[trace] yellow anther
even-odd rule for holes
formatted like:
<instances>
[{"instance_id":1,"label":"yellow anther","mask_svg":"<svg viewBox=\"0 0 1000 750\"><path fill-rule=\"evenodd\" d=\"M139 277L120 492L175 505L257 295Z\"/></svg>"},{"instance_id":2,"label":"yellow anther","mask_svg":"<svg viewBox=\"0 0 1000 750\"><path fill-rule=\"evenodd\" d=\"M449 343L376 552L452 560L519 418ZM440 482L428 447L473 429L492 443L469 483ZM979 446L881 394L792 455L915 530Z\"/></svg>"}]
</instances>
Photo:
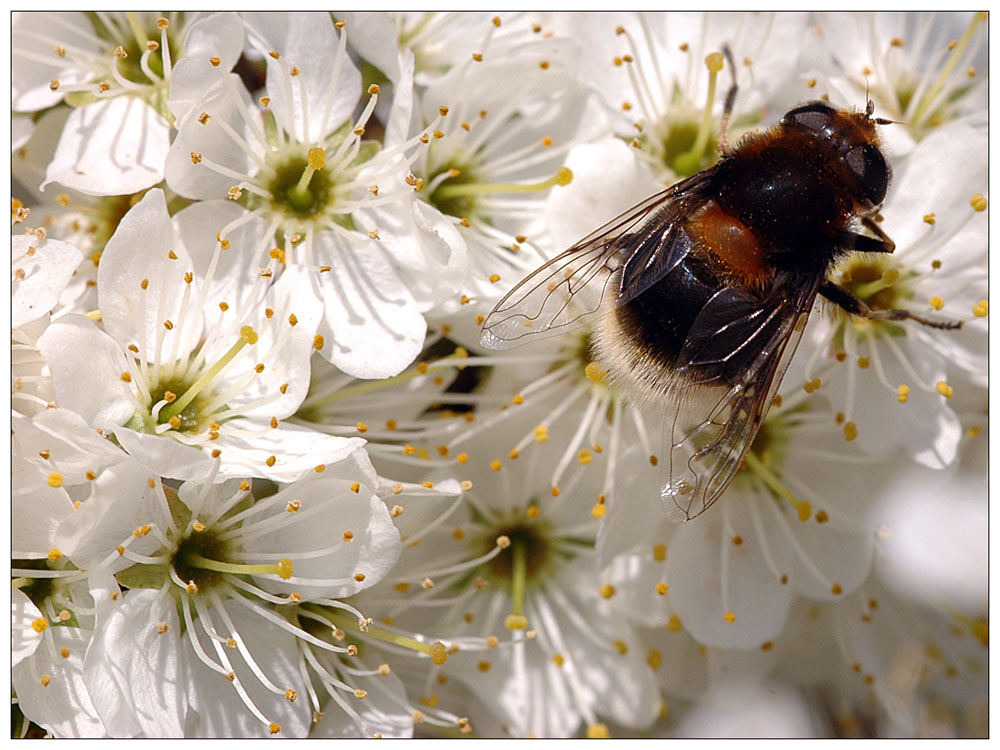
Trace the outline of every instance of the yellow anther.
<instances>
[{"instance_id":1,"label":"yellow anther","mask_svg":"<svg viewBox=\"0 0 1000 750\"><path fill-rule=\"evenodd\" d=\"M558 169L555 178L556 185L565 186L571 183L573 178L573 174L570 168L563 166Z\"/></svg>"},{"instance_id":2,"label":"yellow anther","mask_svg":"<svg viewBox=\"0 0 1000 750\"><path fill-rule=\"evenodd\" d=\"M443 665L447 660L448 656L446 648L442 642L438 641L430 645L429 652L433 664L438 665Z\"/></svg>"},{"instance_id":3,"label":"yellow anther","mask_svg":"<svg viewBox=\"0 0 1000 750\"><path fill-rule=\"evenodd\" d=\"M308 150L307 155L307 162L310 168L317 171L322 170L325 164L325 150L318 147L313 147Z\"/></svg>"},{"instance_id":4,"label":"yellow anther","mask_svg":"<svg viewBox=\"0 0 1000 750\"><path fill-rule=\"evenodd\" d=\"M724 615L724 619L727 623L731 623L735 621L735 614L731 611L727 611Z\"/></svg>"},{"instance_id":5,"label":"yellow anther","mask_svg":"<svg viewBox=\"0 0 1000 750\"><path fill-rule=\"evenodd\" d=\"M613 597L616 591L615 587L609 584L605 584L600 587L599 591L602 597L606 599L609 599Z\"/></svg>"},{"instance_id":6,"label":"yellow anther","mask_svg":"<svg viewBox=\"0 0 1000 750\"><path fill-rule=\"evenodd\" d=\"M906 403L908 400L908 395L910 391L909 385L902 384L897 387L897 399L899 403Z\"/></svg>"},{"instance_id":7,"label":"yellow anther","mask_svg":"<svg viewBox=\"0 0 1000 750\"><path fill-rule=\"evenodd\" d=\"M607 374L607 370L600 364L594 361L590 361L585 368L585 376L596 383L602 382L605 378Z\"/></svg>"},{"instance_id":8,"label":"yellow anther","mask_svg":"<svg viewBox=\"0 0 1000 750\"><path fill-rule=\"evenodd\" d=\"M504 624L508 630L525 630L527 627L527 619L522 615L511 614L505 617Z\"/></svg>"},{"instance_id":9,"label":"yellow anther","mask_svg":"<svg viewBox=\"0 0 1000 750\"><path fill-rule=\"evenodd\" d=\"M982 299L974 305L972 309L973 313L976 317L985 317L988 313L988 299Z\"/></svg>"},{"instance_id":10,"label":"yellow anther","mask_svg":"<svg viewBox=\"0 0 1000 750\"><path fill-rule=\"evenodd\" d=\"M32 624L32 628L38 633L42 633L47 629L49 624L47 619L44 617L40 617L33 620Z\"/></svg>"},{"instance_id":11,"label":"yellow anther","mask_svg":"<svg viewBox=\"0 0 1000 750\"><path fill-rule=\"evenodd\" d=\"M868 369L870 366L870 359L867 357L859 357L857 361L858 367L861 369Z\"/></svg>"},{"instance_id":12,"label":"yellow anther","mask_svg":"<svg viewBox=\"0 0 1000 750\"><path fill-rule=\"evenodd\" d=\"M666 626L668 630L675 631L680 631L683 627L682 623L680 619L677 615L671 615L668 622Z\"/></svg>"},{"instance_id":13,"label":"yellow anther","mask_svg":"<svg viewBox=\"0 0 1000 750\"><path fill-rule=\"evenodd\" d=\"M282 558L277 565L279 577L286 580L292 577L293 573L293 562L287 558Z\"/></svg>"},{"instance_id":14,"label":"yellow anther","mask_svg":"<svg viewBox=\"0 0 1000 750\"><path fill-rule=\"evenodd\" d=\"M834 583L831 588L831 593L835 595L839 595L843 593L843 590L840 584Z\"/></svg>"},{"instance_id":15,"label":"yellow anther","mask_svg":"<svg viewBox=\"0 0 1000 750\"><path fill-rule=\"evenodd\" d=\"M63 482L63 475L57 472L53 472L48 475L47 482L48 486L55 488L61 487Z\"/></svg>"},{"instance_id":16,"label":"yellow anther","mask_svg":"<svg viewBox=\"0 0 1000 750\"><path fill-rule=\"evenodd\" d=\"M653 546L653 559L657 562L663 562L666 557L667 549L666 545L662 544L657 544Z\"/></svg>"},{"instance_id":17,"label":"yellow anther","mask_svg":"<svg viewBox=\"0 0 1000 750\"><path fill-rule=\"evenodd\" d=\"M858 427L852 420L844 425L843 431L846 441L850 442L857 438L858 434Z\"/></svg>"},{"instance_id":18,"label":"yellow anther","mask_svg":"<svg viewBox=\"0 0 1000 750\"><path fill-rule=\"evenodd\" d=\"M58 560L64 555L61 551L55 548L51 548L47 555L48 560L53 562Z\"/></svg>"},{"instance_id":19,"label":"yellow anther","mask_svg":"<svg viewBox=\"0 0 1000 750\"><path fill-rule=\"evenodd\" d=\"M257 343L259 337L253 327L248 325L241 327L241 338L248 344L252 345Z\"/></svg>"},{"instance_id":20,"label":"yellow anther","mask_svg":"<svg viewBox=\"0 0 1000 750\"><path fill-rule=\"evenodd\" d=\"M500 471L502 467L502 461L499 459L495 459L490 462L490 468L494 471Z\"/></svg>"},{"instance_id":21,"label":"yellow anther","mask_svg":"<svg viewBox=\"0 0 1000 750\"><path fill-rule=\"evenodd\" d=\"M708 69L712 73L718 73L723 69L724 63L724 57L722 53L718 52L714 52L705 57L705 63Z\"/></svg>"},{"instance_id":22,"label":"yellow anther","mask_svg":"<svg viewBox=\"0 0 1000 750\"><path fill-rule=\"evenodd\" d=\"M545 443L548 439L548 425L537 425L534 430L534 436L536 441L540 443Z\"/></svg>"},{"instance_id":23,"label":"yellow anther","mask_svg":"<svg viewBox=\"0 0 1000 750\"><path fill-rule=\"evenodd\" d=\"M927 214L923 216L923 221L933 226L936 222L936 216L933 212Z\"/></svg>"},{"instance_id":24,"label":"yellow anther","mask_svg":"<svg viewBox=\"0 0 1000 750\"><path fill-rule=\"evenodd\" d=\"M984 211L987 207L987 199L981 194L977 194L972 197L969 204L974 208L975 211L980 212Z\"/></svg>"},{"instance_id":25,"label":"yellow anther","mask_svg":"<svg viewBox=\"0 0 1000 750\"><path fill-rule=\"evenodd\" d=\"M595 503L592 507L590 512L593 517L598 519L603 518L606 514L607 510L607 506L601 503Z\"/></svg>"},{"instance_id":26,"label":"yellow anther","mask_svg":"<svg viewBox=\"0 0 1000 750\"><path fill-rule=\"evenodd\" d=\"M607 725L600 723L595 723L587 727L587 737L591 739L606 739L610 738L610 733Z\"/></svg>"},{"instance_id":27,"label":"yellow anther","mask_svg":"<svg viewBox=\"0 0 1000 750\"><path fill-rule=\"evenodd\" d=\"M669 587L666 582L658 582L655 588L658 595L665 595L667 592Z\"/></svg>"},{"instance_id":28,"label":"yellow anther","mask_svg":"<svg viewBox=\"0 0 1000 750\"><path fill-rule=\"evenodd\" d=\"M945 300L940 297L936 296L929 299L929 304L933 309L937 310L941 310L945 304Z\"/></svg>"},{"instance_id":29,"label":"yellow anther","mask_svg":"<svg viewBox=\"0 0 1000 750\"><path fill-rule=\"evenodd\" d=\"M591 452L586 449L580 450L577 457L580 465L586 465L592 462L593 456Z\"/></svg>"},{"instance_id":30,"label":"yellow anther","mask_svg":"<svg viewBox=\"0 0 1000 750\"><path fill-rule=\"evenodd\" d=\"M936 384L936 389L938 393L947 398L951 398L954 393L954 389L945 381L938 381Z\"/></svg>"}]
</instances>

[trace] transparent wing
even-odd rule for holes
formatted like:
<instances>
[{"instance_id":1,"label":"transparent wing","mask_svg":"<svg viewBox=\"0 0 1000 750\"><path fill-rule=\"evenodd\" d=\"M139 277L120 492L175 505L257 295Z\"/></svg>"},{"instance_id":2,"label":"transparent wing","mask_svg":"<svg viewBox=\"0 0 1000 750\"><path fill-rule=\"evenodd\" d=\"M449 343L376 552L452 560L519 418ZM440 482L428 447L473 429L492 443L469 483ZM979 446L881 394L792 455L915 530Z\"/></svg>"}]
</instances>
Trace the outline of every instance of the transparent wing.
<instances>
[{"instance_id":1,"label":"transparent wing","mask_svg":"<svg viewBox=\"0 0 1000 750\"><path fill-rule=\"evenodd\" d=\"M535 339L562 334L577 328L640 294L665 275L683 258L689 247L687 235L680 228L681 221L704 200L700 189L707 181L711 170L694 176L650 197L592 233L524 278L502 299L484 320L480 344L491 349L507 349Z\"/></svg>"},{"instance_id":2,"label":"transparent wing","mask_svg":"<svg viewBox=\"0 0 1000 750\"><path fill-rule=\"evenodd\" d=\"M747 455L774 398L799 341L816 294L817 284L792 296L763 303L738 289L723 289L707 303L693 325L679 359L678 373L684 383L664 417L663 446L667 456L662 470L661 497L668 519L679 523L702 514L729 486Z\"/></svg>"}]
</instances>

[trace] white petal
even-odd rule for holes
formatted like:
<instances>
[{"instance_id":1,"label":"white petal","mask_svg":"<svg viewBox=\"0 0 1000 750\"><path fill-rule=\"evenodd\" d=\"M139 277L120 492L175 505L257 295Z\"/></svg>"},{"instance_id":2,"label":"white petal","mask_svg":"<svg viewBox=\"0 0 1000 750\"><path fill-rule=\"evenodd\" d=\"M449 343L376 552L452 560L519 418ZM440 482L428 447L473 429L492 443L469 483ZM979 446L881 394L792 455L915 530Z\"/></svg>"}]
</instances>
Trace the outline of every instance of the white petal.
<instances>
[{"instance_id":1,"label":"white petal","mask_svg":"<svg viewBox=\"0 0 1000 750\"><path fill-rule=\"evenodd\" d=\"M745 503L730 502L749 498L731 494L709 512L677 528L668 552L667 579L670 600L685 628L701 643L722 648L756 648L777 635L783 627L793 593L788 585L782 586L778 577L769 567L758 541L751 532L753 526L737 508ZM731 530L723 530L723 517L730 508L717 506L729 502L733 517ZM732 539L738 532L743 542L737 546ZM731 612L732 622L727 616Z\"/></svg>"},{"instance_id":2,"label":"white petal","mask_svg":"<svg viewBox=\"0 0 1000 750\"><path fill-rule=\"evenodd\" d=\"M416 302L419 310L423 312L455 296L466 277L468 266L466 243L451 221L432 206L421 201L407 199L394 206L356 213L362 217L362 224L378 227L381 235L380 245L393 259L397 272Z\"/></svg>"},{"instance_id":3,"label":"white petal","mask_svg":"<svg viewBox=\"0 0 1000 750\"><path fill-rule=\"evenodd\" d=\"M237 649L225 649L233 665L233 670L253 702L267 718L281 726L279 737L305 737L311 725L311 715L308 698L299 670L301 659L294 636L257 616L245 608L230 601L224 605L252 657L272 682L282 688L295 690L299 697L294 703L266 689L251 671ZM186 689L191 709L185 735L191 737L251 738L269 736L268 727L251 714L238 695L233 684L222 675L205 667L189 645L185 643L185 657L189 665L189 682ZM196 621L193 635L199 638L203 648L213 660L219 658L204 630L205 625ZM213 610L212 623L216 629L226 631L223 621Z\"/></svg>"},{"instance_id":4,"label":"white petal","mask_svg":"<svg viewBox=\"0 0 1000 750\"><path fill-rule=\"evenodd\" d=\"M724 685L734 680L752 682L763 680L774 666L775 652L774 648L741 650L708 648L697 642L682 628L674 630L662 626L642 631L642 643L648 647L647 654L651 656L655 653L657 679L663 690L669 695L693 700L702 697L713 685Z\"/></svg>"},{"instance_id":5,"label":"white petal","mask_svg":"<svg viewBox=\"0 0 1000 750\"><path fill-rule=\"evenodd\" d=\"M202 200L193 203L175 214L172 218L178 234L194 265L195 274L208 289L204 292L207 301L225 300L232 310L246 310L250 300L259 299L261 281L260 270L261 263L260 250L274 246L274 238L266 235L266 222L259 218L247 219L247 209L229 200ZM243 224L226 235L231 245L223 252L218 252L219 243L216 236L225 225L243 219ZM207 325L211 325L223 315L216 304L210 304L205 311ZM210 268L215 271L209 279Z\"/></svg>"},{"instance_id":6,"label":"white petal","mask_svg":"<svg viewBox=\"0 0 1000 750\"><path fill-rule=\"evenodd\" d=\"M275 114L279 123L301 143L317 143L349 119L361 95L361 74L347 55L338 55L339 36L328 13L265 13L245 12L243 16L248 28L249 41L264 55L267 65L267 91L271 99L269 107ZM294 66L300 73L292 78L292 100L288 101L286 83L291 75L287 71ZM266 53L277 51L282 59L276 59ZM333 77L336 64L341 65L338 77Z\"/></svg>"},{"instance_id":7,"label":"white petal","mask_svg":"<svg viewBox=\"0 0 1000 750\"><path fill-rule=\"evenodd\" d=\"M35 126L30 116L22 116L13 116L11 122L11 149L13 153L22 148L30 139L34 131Z\"/></svg>"},{"instance_id":8,"label":"white petal","mask_svg":"<svg viewBox=\"0 0 1000 750\"><path fill-rule=\"evenodd\" d=\"M38 341L38 350L48 361L59 405L77 412L93 427L109 430L127 421L135 412L135 401L129 385L121 380L121 374L128 370L121 346L84 316L69 315L50 325Z\"/></svg>"},{"instance_id":9,"label":"white petal","mask_svg":"<svg viewBox=\"0 0 1000 750\"><path fill-rule=\"evenodd\" d=\"M162 488L154 479L154 487L148 486L153 473L136 461L125 460L101 473L94 482L92 495L59 525L56 539L61 548L79 568L90 568L105 564L109 555L114 556L116 546L128 540L134 530L146 524L154 524L165 533L170 527L168 521L158 510L163 507ZM133 540L128 549L144 554L151 554L160 547L160 542L150 535Z\"/></svg>"},{"instance_id":10,"label":"white petal","mask_svg":"<svg viewBox=\"0 0 1000 750\"><path fill-rule=\"evenodd\" d=\"M369 12L347 11L338 13L347 23L349 46L357 50L361 57L375 66L395 84L400 75L399 66L398 48L395 42L399 34L396 24L388 12Z\"/></svg>"},{"instance_id":11,"label":"white petal","mask_svg":"<svg viewBox=\"0 0 1000 750\"><path fill-rule=\"evenodd\" d=\"M227 74L228 78L218 82L201 98L191 116L178 124L178 132L165 158L164 172L168 187L180 194L191 199L226 199L230 187L240 182L239 177L217 171L204 162L195 163L191 153L199 153L204 158L239 176L251 177L258 169L247 150L258 151L262 156L266 149L253 133L262 131L258 107L236 74ZM248 147L232 138L227 131L228 126ZM198 118L203 111L211 116L203 124ZM252 123L246 123L243 112L253 119Z\"/></svg>"},{"instance_id":12,"label":"white petal","mask_svg":"<svg viewBox=\"0 0 1000 750\"><path fill-rule=\"evenodd\" d=\"M186 283L184 275L193 271L193 263L176 236L168 214L163 192L158 189L151 191L124 216L103 252L98 273L98 299L105 330L123 345L136 344L147 362L172 363L171 353L183 359L196 347L202 335L203 318L193 301L197 300L198 279Z\"/></svg>"},{"instance_id":13,"label":"white petal","mask_svg":"<svg viewBox=\"0 0 1000 750\"><path fill-rule=\"evenodd\" d=\"M814 717L804 700L792 690L783 686L748 685L740 682L717 686L686 716L676 730L678 737L749 738L771 737L778 738L803 738L820 736L819 717Z\"/></svg>"},{"instance_id":14,"label":"white petal","mask_svg":"<svg viewBox=\"0 0 1000 750\"><path fill-rule=\"evenodd\" d=\"M11 58L12 110L22 112L34 112L53 106L62 100L65 88L53 90L49 86L53 79L58 79L62 87L85 83L89 80L90 74L85 65L74 67L66 64L66 58L57 58L53 49L60 45L75 50L85 59L96 53L99 48L91 23L84 13L60 11L56 13L20 12L13 14L11 29ZM49 55L53 63L46 63L39 59Z\"/></svg>"},{"instance_id":15,"label":"white petal","mask_svg":"<svg viewBox=\"0 0 1000 750\"><path fill-rule=\"evenodd\" d=\"M73 504L65 488L48 486L50 471L20 455L13 455L12 459L11 542L15 556L32 559L44 559L52 549L59 549L56 533L59 523L73 513Z\"/></svg>"},{"instance_id":16,"label":"white petal","mask_svg":"<svg viewBox=\"0 0 1000 750\"><path fill-rule=\"evenodd\" d=\"M268 288L262 304L256 304L252 313L243 315L244 324L252 325L259 337L255 345L227 371L226 377L239 383L242 375L252 379L241 394L230 399L227 404L250 418L265 420L286 418L296 411L307 393L310 375L309 361L314 351L315 335L321 320L323 305L311 286L311 272L298 265L286 269L279 279ZM268 399L267 405L255 407L249 405L259 399ZM265 365L260 371L256 369L258 364Z\"/></svg>"},{"instance_id":17,"label":"white petal","mask_svg":"<svg viewBox=\"0 0 1000 750\"><path fill-rule=\"evenodd\" d=\"M35 236L19 235L11 239L12 261L11 327L15 328L37 319L51 310L55 305L83 257L81 252L73 244L49 239L40 242Z\"/></svg>"},{"instance_id":18,"label":"white petal","mask_svg":"<svg viewBox=\"0 0 1000 750\"><path fill-rule=\"evenodd\" d=\"M934 471L914 467L909 472L901 472L896 481L883 492L879 502L878 517L885 521L888 530L880 544L880 564L876 569L879 577L900 594L911 600L922 601L931 606L946 603L972 615L987 610L988 578L988 545L987 490L985 465L964 467L958 473Z\"/></svg>"},{"instance_id":19,"label":"white petal","mask_svg":"<svg viewBox=\"0 0 1000 750\"><path fill-rule=\"evenodd\" d=\"M130 455L153 472L163 477L183 480L206 479L211 475L216 461L208 453L196 447L189 446L164 436L137 432L127 428L122 428L115 431L115 438ZM226 476L220 476L217 481L222 481Z\"/></svg>"},{"instance_id":20,"label":"white petal","mask_svg":"<svg viewBox=\"0 0 1000 750\"><path fill-rule=\"evenodd\" d=\"M326 305L324 320L319 329L325 340L322 356L348 374L361 378L382 378L397 374L413 361L421 350L426 332L426 324L413 298L374 240L355 243L329 232L321 232L316 239L316 256L323 264L331 266L331 271L313 276Z\"/></svg>"},{"instance_id":21,"label":"white petal","mask_svg":"<svg viewBox=\"0 0 1000 750\"><path fill-rule=\"evenodd\" d=\"M292 482L315 470L318 465L334 463L364 444L364 440L323 434L309 429L287 424L274 428L247 420L237 419L227 422L218 439L211 443L212 449L220 450L221 467L219 480L229 477L267 477L278 482ZM268 466L268 459L274 457L273 466ZM246 436L240 436L237 431L246 431Z\"/></svg>"},{"instance_id":22,"label":"white petal","mask_svg":"<svg viewBox=\"0 0 1000 750\"><path fill-rule=\"evenodd\" d=\"M274 553L275 557L290 556L294 565L294 579L286 583L262 579L257 583L274 593L300 592L305 599L320 597L343 598L373 585L385 576L398 559L400 550L399 533L393 524L386 506L368 487L355 493L346 479L331 479L319 474L315 479L299 481L276 495L278 519L283 513L289 521L266 535L243 546L247 551L257 554ZM310 586L309 579L344 579L345 583ZM329 550L326 554L295 559L295 553L305 553L313 550ZM293 514L286 512L284 501L299 501L300 509ZM350 542L343 539L345 532L351 532ZM364 576L362 581L353 580L356 573Z\"/></svg>"},{"instance_id":23,"label":"white petal","mask_svg":"<svg viewBox=\"0 0 1000 750\"><path fill-rule=\"evenodd\" d=\"M47 171L45 185L54 182L90 195L121 195L134 193L151 187L163 179L163 167L169 147L169 124L152 107L141 100L130 96L118 96L78 108L69 116L54 158Z\"/></svg>"},{"instance_id":24,"label":"white petal","mask_svg":"<svg viewBox=\"0 0 1000 750\"><path fill-rule=\"evenodd\" d=\"M363 733L357 722L330 699L323 711L323 718L310 732L310 738L341 738L370 737L377 733L383 738L407 738L413 736L413 718L408 706L403 682L393 672L387 675L361 676L351 675L348 682L357 689L365 690L367 694L363 700L354 702L352 708L357 711L365 724ZM352 666L363 669L365 665L355 658ZM333 659L320 657L327 662Z\"/></svg>"},{"instance_id":25,"label":"white petal","mask_svg":"<svg viewBox=\"0 0 1000 750\"><path fill-rule=\"evenodd\" d=\"M551 191L546 201L545 213L555 248L566 248L627 209L663 188L621 140L610 136L591 144L578 145L570 151L565 164L573 171L573 181L561 189Z\"/></svg>"},{"instance_id":26,"label":"white petal","mask_svg":"<svg viewBox=\"0 0 1000 750\"><path fill-rule=\"evenodd\" d=\"M96 474L105 466L123 460L124 454L112 441L99 435L75 412L65 409L56 408L41 411L29 421L18 415L12 415L12 432L15 449L25 456L31 456L46 450L53 464L58 466L64 485L78 484L89 480L88 471Z\"/></svg>"},{"instance_id":27,"label":"white petal","mask_svg":"<svg viewBox=\"0 0 1000 750\"><path fill-rule=\"evenodd\" d=\"M178 122L182 122L189 111L198 104L207 89L221 77L228 75L238 60L244 44L244 26L237 13L215 13L192 24L184 41L184 57L174 65L171 73L168 106ZM218 58L219 62L214 65L209 58Z\"/></svg>"},{"instance_id":28,"label":"white petal","mask_svg":"<svg viewBox=\"0 0 1000 750\"><path fill-rule=\"evenodd\" d=\"M36 630L32 625L36 620L42 617L41 612L20 589L13 588L11 592L11 641L12 667L15 667L35 652L42 640L43 633Z\"/></svg>"},{"instance_id":29,"label":"white petal","mask_svg":"<svg viewBox=\"0 0 1000 750\"><path fill-rule=\"evenodd\" d=\"M12 687L17 696L19 707L27 718L41 726L56 737L104 737L108 734L91 700L84 677L84 656L91 634L82 628L67 626L49 627L54 648L41 647L31 657L13 668L11 673ZM68 648L68 656L62 657L61 651ZM43 684L42 675L48 675L47 684Z\"/></svg>"},{"instance_id":30,"label":"white petal","mask_svg":"<svg viewBox=\"0 0 1000 750\"><path fill-rule=\"evenodd\" d=\"M88 688L109 732L114 736L131 736L141 733L149 737L183 737L187 705L187 675L180 651L181 628L174 599L162 591L134 589L125 593L123 602L105 602L99 606L95 634L85 660ZM157 630L164 625L168 628L161 633Z\"/></svg>"}]
</instances>

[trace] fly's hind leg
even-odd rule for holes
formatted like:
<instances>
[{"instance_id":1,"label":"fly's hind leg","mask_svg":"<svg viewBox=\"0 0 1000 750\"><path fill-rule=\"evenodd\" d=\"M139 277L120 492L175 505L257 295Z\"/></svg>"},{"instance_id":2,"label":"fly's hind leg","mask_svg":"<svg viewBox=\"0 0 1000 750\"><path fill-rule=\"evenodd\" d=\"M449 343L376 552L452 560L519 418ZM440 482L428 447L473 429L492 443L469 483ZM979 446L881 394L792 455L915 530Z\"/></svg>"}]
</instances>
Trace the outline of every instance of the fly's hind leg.
<instances>
[{"instance_id":1,"label":"fly's hind leg","mask_svg":"<svg viewBox=\"0 0 1000 750\"><path fill-rule=\"evenodd\" d=\"M824 297L851 314L871 320L912 320L921 324L938 329L949 330L957 329L962 327L962 321L935 321L923 318L901 309L879 310L873 310L864 302L849 291L828 280L824 280L819 287L819 293Z\"/></svg>"}]
</instances>

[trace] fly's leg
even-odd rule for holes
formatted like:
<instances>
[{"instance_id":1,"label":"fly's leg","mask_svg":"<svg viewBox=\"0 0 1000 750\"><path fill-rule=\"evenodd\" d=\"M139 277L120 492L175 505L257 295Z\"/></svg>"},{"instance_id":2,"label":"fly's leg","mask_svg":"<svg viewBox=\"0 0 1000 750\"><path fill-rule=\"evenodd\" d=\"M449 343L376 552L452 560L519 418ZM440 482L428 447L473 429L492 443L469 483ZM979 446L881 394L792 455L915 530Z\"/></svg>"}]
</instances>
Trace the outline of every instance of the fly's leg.
<instances>
[{"instance_id":1,"label":"fly's leg","mask_svg":"<svg viewBox=\"0 0 1000 750\"><path fill-rule=\"evenodd\" d=\"M724 105L723 113L720 120L720 129L718 141L719 149L723 156L728 156L733 153L733 149L727 138L727 133L729 124L734 106L738 88L736 80L736 67L734 62L732 53L727 43L723 48L723 52L730 67L732 78L732 83L727 93Z\"/></svg>"},{"instance_id":2,"label":"fly's leg","mask_svg":"<svg viewBox=\"0 0 1000 750\"><path fill-rule=\"evenodd\" d=\"M962 321L935 321L923 318L901 309L879 310L873 310L864 302L849 291L828 280L824 280L818 290L821 295L851 314L871 320L911 320L930 327L946 330L954 330L962 327Z\"/></svg>"}]
</instances>

